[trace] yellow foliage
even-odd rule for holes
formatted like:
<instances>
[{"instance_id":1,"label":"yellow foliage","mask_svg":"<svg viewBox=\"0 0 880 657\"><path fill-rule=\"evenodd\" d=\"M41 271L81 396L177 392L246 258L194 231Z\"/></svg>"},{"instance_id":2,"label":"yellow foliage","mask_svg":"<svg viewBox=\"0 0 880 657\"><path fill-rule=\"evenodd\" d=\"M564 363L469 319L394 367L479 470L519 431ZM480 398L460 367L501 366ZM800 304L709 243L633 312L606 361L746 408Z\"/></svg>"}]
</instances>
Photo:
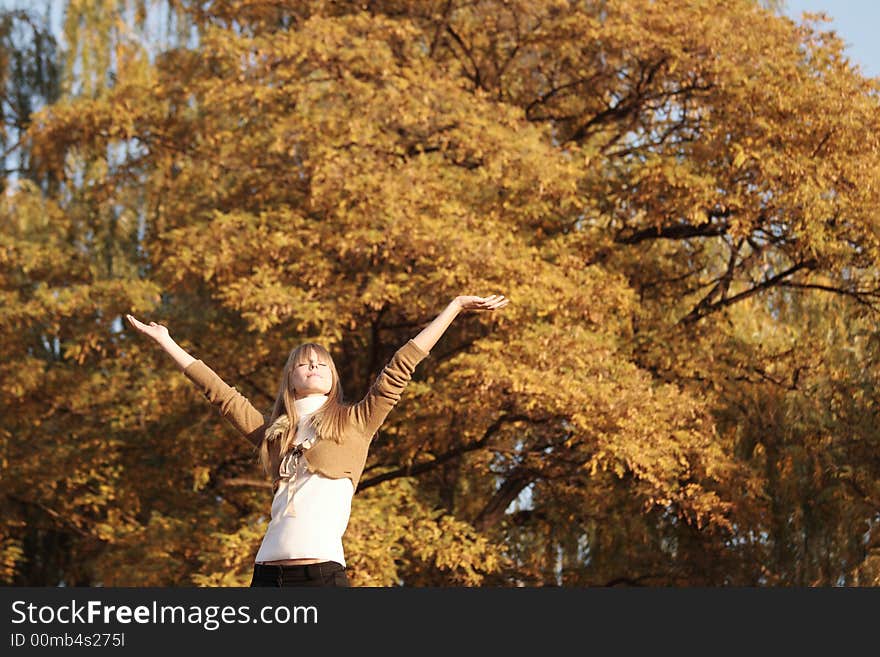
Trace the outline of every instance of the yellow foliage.
<instances>
[{"instance_id":1,"label":"yellow foliage","mask_svg":"<svg viewBox=\"0 0 880 657\"><path fill-rule=\"evenodd\" d=\"M247 584L270 502L250 446L229 430L163 356L119 322L127 311L156 321L265 411L274 400L283 359L300 341L319 340L333 351L350 402L364 393L384 360L457 295L503 293L513 301L501 314L456 319L376 437L345 541L353 582L361 586L591 584L661 572L660 584L804 582L857 571L859 535L877 531L877 342L873 323L841 299L875 303L880 250L878 86L845 61L841 42L818 27L773 15L752 0L576 3L525 0L454 3L438 14L425 3L376 3L278 2L171 3L183 29L196 29L200 39L150 53L141 45L146 8L125 24L119 3L70 1L65 30L71 41L64 97L32 116L27 141L35 180L10 181L0 203L0 489L8 525L0 539L3 581L151 586ZM60 537L69 549L50 554L45 569L24 548ZM813 306L798 293L809 291L837 296ZM800 545L815 546L800 567ZM834 546L825 561L816 545Z\"/></svg>"}]
</instances>

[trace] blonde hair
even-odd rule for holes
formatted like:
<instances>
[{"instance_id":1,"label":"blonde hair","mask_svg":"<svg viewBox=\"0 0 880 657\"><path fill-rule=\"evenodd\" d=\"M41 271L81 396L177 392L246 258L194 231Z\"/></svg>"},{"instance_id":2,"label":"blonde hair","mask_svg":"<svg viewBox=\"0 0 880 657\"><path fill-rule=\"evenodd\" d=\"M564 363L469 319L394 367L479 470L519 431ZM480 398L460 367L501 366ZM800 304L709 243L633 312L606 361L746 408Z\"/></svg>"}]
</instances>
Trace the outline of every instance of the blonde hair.
<instances>
[{"instance_id":1,"label":"blonde hair","mask_svg":"<svg viewBox=\"0 0 880 657\"><path fill-rule=\"evenodd\" d=\"M284 367L275 403L269 419L268 426L259 447L260 462L266 475L270 477L269 438L273 431L280 434L280 454L284 454L291 448L299 419L294 402L295 398L291 386L293 369L303 355L306 359L312 355L327 362L332 374L332 382L326 403L306 420L315 430L317 436L322 440L331 440L341 443L348 416L348 409L353 405L344 402L342 389L335 364L329 352L322 346L316 343L309 342L300 345L291 351ZM275 423L281 416L286 416L287 422Z\"/></svg>"}]
</instances>

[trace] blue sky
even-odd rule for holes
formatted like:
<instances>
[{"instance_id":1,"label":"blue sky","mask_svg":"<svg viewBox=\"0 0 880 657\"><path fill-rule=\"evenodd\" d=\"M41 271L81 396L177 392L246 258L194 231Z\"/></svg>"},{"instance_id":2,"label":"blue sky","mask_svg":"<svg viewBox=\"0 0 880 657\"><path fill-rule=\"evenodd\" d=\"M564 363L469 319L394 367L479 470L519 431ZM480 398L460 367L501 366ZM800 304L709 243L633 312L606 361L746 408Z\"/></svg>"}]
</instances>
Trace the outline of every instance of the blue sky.
<instances>
[{"instance_id":1,"label":"blue sky","mask_svg":"<svg viewBox=\"0 0 880 657\"><path fill-rule=\"evenodd\" d=\"M803 11L825 13L834 20L825 28L833 31L848 45L847 53L853 63L858 64L866 76L873 77L880 76L880 39L877 32L880 27L880 2L876 0L785 0L785 14L799 21Z\"/></svg>"}]
</instances>

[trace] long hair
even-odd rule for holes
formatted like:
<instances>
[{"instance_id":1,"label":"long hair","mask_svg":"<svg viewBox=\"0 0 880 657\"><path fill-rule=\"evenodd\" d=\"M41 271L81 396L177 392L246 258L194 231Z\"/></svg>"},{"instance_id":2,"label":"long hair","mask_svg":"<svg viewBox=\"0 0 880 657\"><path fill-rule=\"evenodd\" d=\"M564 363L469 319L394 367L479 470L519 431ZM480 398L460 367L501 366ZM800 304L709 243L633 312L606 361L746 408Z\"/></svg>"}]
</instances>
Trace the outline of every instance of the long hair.
<instances>
[{"instance_id":1,"label":"long hair","mask_svg":"<svg viewBox=\"0 0 880 657\"><path fill-rule=\"evenodd\" d=\"M283 370L275 403L264 435L259 447L260 462L267 476L272 476L269 454L269 443L273 440L280 440L280 454L285 454L291 447L296 435L296 430L299 419L294 402L295 398L291 385L293 369L302 356L306 359L313 355L329 364L332 376L332 382L326 403L306 420L314 429L319 439L341 442L346 425L350 404L344 402L342 388L335 364L329 352L322 346L316 343L308 342L293 349L289 355Z\"/></svg>"}]
</instances>

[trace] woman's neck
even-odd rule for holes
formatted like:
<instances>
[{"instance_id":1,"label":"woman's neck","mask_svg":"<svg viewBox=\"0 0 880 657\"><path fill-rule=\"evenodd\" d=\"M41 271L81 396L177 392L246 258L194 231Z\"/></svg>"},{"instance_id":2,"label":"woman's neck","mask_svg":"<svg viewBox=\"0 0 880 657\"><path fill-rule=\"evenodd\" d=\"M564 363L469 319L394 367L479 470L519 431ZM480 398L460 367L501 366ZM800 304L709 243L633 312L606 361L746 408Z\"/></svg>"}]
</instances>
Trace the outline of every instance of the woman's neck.
<instances>
[{"instance_id":1,"label":"woman's neck","mask_svg":"<svg viewBox=\"0 0 880 657\"><path fill-rule=\"evenodd\" d=\"M328 399L328 395L310 395L293 400L298 415L301 416L313 413L323 406Z\"/></svg>"}]
</instances>

